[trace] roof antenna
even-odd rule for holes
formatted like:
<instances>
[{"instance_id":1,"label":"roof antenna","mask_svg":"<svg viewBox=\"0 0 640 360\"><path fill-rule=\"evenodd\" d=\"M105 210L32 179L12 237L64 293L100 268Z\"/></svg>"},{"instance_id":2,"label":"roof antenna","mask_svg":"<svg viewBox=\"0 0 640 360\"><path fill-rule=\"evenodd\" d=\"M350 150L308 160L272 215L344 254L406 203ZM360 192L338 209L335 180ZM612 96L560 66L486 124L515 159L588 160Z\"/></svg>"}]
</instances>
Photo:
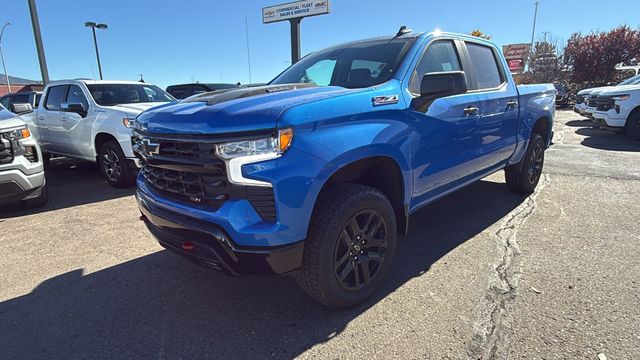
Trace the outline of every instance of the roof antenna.
<instances>
[{"instance_id":1,"label":"roof antenna","mask_svg":"<svg viewBox=\"0 0 640 360\"><path fill-rule=\"evenodd\" d=\"M405 25L402 25L399 30L395 37L399 37L401 36L412 32L412 30L407 28Z\"/></svg>"}]
</instances>

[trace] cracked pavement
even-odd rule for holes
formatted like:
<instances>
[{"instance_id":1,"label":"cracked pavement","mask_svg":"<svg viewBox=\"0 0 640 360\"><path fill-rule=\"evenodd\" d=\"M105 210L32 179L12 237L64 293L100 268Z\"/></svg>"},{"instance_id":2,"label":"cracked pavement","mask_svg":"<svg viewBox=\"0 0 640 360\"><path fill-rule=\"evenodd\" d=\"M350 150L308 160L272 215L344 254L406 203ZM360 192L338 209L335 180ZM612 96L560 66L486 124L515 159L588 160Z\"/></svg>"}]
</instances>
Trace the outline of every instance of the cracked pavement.
<instances>
[{"instance_id":1,"label":"cracked pavement","mask_svg":"<svg viewBox=\"0 0 640 360\"><path fill-rule=\"evenodd\" d=\"M568 111L557 112L554 145L547 151L543 178L535 194L528 198L508 192L499 172L422 209L411 218L410 234L401 239L392 275L382 292L368 303L348 311L332 311L310 302L297 288L291 277L230 278L199 267L161 249L140 222L131 190L113 189L103 183L94 165L59 159L48 173L52 199L44 210L24 211L9 208L0 211L0 354L1 359L236 358L302 358L597 359L600 353L611 359L631 359L640 355L640 224L639 220L640 144L622 135L591 127L591 123Z\"/></svg>"}]
</instances>

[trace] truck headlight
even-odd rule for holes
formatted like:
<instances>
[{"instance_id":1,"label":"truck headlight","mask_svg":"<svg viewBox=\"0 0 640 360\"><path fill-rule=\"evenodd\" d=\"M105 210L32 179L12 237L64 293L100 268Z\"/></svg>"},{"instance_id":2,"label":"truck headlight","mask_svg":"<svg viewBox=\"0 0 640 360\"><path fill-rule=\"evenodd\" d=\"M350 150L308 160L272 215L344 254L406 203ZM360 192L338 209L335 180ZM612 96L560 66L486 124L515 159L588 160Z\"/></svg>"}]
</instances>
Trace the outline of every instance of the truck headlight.
<instances>
[{"instance_id":1,"label":"truck headlight","mask_svg":"<svg viewBox=\"0 0 640 360\"><path fill-rule=\"evenodd\" d=\"M30 130L26 126L17 129L2 133L2 137L3 137L8 140L16 140L25 139L31 136Z\"/></svg>"},{"instance_id":2,"label":"truck headlight","mask_svg":"<svg viewBox=\"0 0 640 360\"><path fill-rule=\"evenodd\" d=\"M631 96L627 94L625 95L618 95L613 97L613 100L618 101L625 101L629 99L630 97Z\"/></svg>"},{"instance_id":3,"label":"truck headlight","mask_svg":"<svg viewBox=\"0 0 640 360\"><path fill-rule=\"evenodd\" d=\"M135 118L129 117L124 117L123 120L123 125L128 128L135 128L136 126L136 122Z\"/></svg>"},{"instance_id":4,"label":"truck headlight","mask_svg":"<svg viewBox=\"0 0 640 360\"><path fill-rule=\"evenodd\" d=\"M293 129L283 129L278 131L277 136L250 140L246 140L221 144L216 146L216 152L218 156L225 160L225 164L227 169L227 175L229 180L232 184L250 186L263 186L270 187L272 186L269 182L247 178L242 174L242 167L247 164L274 159L279 157L283 153L290 147L293 139Z\"/></svg>"},{"instance_id":5,"label":"truck headlight","mask_svg":"<svg viewBox=\"0 0 640 360\"><path fill-rule=\"evenodd\" d=\"M272 155L276 157L284 152L290 147L293 137L293 129L283 129L278 132L278 137L271 137L252 140L246 140L221 144L216 146L216 152L223 159L228 160L240 157L257 156L261 158L264 156Z\"/></svg>"}]
</instances>

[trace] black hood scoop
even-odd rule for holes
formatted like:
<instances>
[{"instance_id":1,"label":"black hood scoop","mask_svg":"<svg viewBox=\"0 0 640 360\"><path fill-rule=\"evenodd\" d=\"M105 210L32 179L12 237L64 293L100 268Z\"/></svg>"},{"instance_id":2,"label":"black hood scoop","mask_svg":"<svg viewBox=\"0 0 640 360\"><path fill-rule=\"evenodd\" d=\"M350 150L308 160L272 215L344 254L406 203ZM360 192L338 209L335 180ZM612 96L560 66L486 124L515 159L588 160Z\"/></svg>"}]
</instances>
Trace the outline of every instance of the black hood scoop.
<instances>
[{"instance_id":1,"label":"black hood scoop","mask_svg":"<svg viewBox=\"0 0 640 360\"><path fill-rule=\"evenodd\" d=\"M306 83L296 83L292 84L270 85L255 87L214 91L201 94L186 99L180 102L205 102L209 105L214 105L228 101L261 95L305 88L316 87L316 84Z\"/></svg>"}]
</instances>

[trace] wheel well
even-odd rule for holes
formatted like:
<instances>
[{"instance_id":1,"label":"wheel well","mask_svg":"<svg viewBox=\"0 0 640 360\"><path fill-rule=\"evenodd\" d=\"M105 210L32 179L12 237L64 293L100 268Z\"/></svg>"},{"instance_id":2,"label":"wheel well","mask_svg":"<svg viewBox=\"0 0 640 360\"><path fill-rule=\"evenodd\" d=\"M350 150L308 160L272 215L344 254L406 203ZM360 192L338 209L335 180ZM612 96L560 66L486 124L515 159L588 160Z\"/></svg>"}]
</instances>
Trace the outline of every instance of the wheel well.
<instances>
[{"instance_id":1,"label":"wheel well","mask_svg":"<svg viewBox=\"0 0 640 360\"><path fill-rule=\"evenodd\" d=\"M550 137L549 130L549 119L545 117L544 117L537 120L534 126L532 133L536 133L542 136L546 147L549 143L549 135Z\"/></svg>"},{"instance_id":2,"label":"wheel well","mask_svg":"<svg viewBox=\"0 0 640 360\"><path fill-rule=\"evenodd\" d=\"M625 122L625 126L627 122L633 115L634 117L636 113L640 112L640 106L638 106L632 110L629 114Z\"/></svg>"},{"instance_id":3,"label":"wheel well","mask_svg":"<svg viewBox=\"0 0 640 360\"><path fill-rule=\"evenodd\" d=\"M371 157L351 163L341 168L330 177L324 184L323 189L335 183L355 183L370 186L375 188L382 192L390 201L396 217L398 231L405 234L408 222L408 215L405 210L404 203L404 184L401 170L397 164L393 159L386 157Z\"/></svg>"},{"instance_id":4,"label":"wheel well","mask_svg":"<svg viewBox=\"0 0 640 360\"><path fill-rule=\"evenodd\" d=\"M94 142L96 154L96 157L99 156L100 149L104 143L111 141L116 141L117 143L117 139L112 135L107 133L98 133L95 138Z\"/></svg>"}]
</instances>

